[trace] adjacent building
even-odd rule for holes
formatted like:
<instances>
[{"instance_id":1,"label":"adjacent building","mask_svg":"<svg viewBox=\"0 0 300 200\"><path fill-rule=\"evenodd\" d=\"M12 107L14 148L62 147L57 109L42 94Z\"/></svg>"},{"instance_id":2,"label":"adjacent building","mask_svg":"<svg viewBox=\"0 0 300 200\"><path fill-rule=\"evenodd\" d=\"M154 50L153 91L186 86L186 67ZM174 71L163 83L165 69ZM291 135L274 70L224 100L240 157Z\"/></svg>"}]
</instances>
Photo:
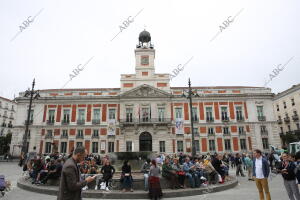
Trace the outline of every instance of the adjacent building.
<instances>
[{"instance_id":1,"label":"adjacent building","mask_svg":"<svg viewBox=\"0 0 300 200\"><path fill-rule=\"evenodd\" d=\"M76 146L84 145L90 153L106 154L112 152L151 151L170 154L182 152L191 153L191 131L190 116L194 122L195 144L197 153L232 152L247 152L257 148L269 151L269 144L280 148L280 140L277 121L273 108L273 99L274 95L269 88L259 87L229 86L205 87L192 87L193 92L192 115L191 114L188 100L184 95L188 87L170 87L170 73L155 73L155 50L152 44L149 31L142 31L139 36L139 42L135 50L135 74L121 74L120 88L96 88L40 90L40 96L39 100L34 100L30 120L30 134L28 138L29 152L36 148L39 153L49 153L56 151L63 153L70 153ZM28 99L23 97L24 92L17 98L18 106L14 144L21 143L25 128L25 122L28 109ZM21 149L14 149L14 154L18 154Z\"/></svg>"},{"instance_id":2,"label":"adjacent building","mask_svg":"<svg viewBox=\"0 0 300 200\"><path fill-rule=\"evenodd\" d=\"M274 109L278 124L279 128L279 132L281 139L282 146L287 147L288 143L300 140L300 127L299 123L300 101L300 84L296 85L295 85L288 89L282 92L277 94L274 98Z\"/></svg>"},{"instance_id":3,"label":"adjacent building","mask_svg":"<svg viewBox=\"0 0 300 200\"><path fill-rule=\"evenodd\" d=\"M4 136L8 134L8 133L12 134L13 130L14 123L15 119L16 107L17 103L13 101L5 98L4 97L0 97L0 136Z\"/></svg>"}]
</instances>

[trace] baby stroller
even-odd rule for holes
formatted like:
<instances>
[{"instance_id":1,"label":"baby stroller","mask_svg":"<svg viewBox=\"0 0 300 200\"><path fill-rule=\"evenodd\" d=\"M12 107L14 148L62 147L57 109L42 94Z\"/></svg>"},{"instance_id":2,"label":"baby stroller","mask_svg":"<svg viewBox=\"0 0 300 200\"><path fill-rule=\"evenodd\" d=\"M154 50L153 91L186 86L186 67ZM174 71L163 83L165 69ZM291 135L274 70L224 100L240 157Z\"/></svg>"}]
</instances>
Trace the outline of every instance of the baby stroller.
<instances>
[{"instance_id":1,"label":"baby stroller","mask_svg":"<svg viewBox=\"0 0 300 200\"><path fill-rule=\"evenodd\" d=\"M6 189L6 185L5 176L4 175L0 175L0 191L2 196L6 195L5 194Z\"/></svg>"}]
</instances>

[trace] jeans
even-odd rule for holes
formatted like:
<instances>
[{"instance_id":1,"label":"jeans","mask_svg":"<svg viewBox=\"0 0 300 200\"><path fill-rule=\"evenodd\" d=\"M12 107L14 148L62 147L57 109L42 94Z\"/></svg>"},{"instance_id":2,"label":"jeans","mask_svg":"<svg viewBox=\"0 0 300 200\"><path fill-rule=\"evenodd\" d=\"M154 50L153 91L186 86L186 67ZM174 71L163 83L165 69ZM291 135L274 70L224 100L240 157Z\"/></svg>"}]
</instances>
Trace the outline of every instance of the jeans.
<instances>
[{"instance_id":1,"label":"jeans","mask_svg":"<svg viewBox=\"0 0 300 200\"><path fill-rule=\"evenodd\" d=\"M188 177L188 182L189 180L190 187L194 188L195 186L195 176L194 176L190 173L186 173L186 177Z\"/></svg>"},{"instance_id":2,"label":"jeans","mask_svg":"<svg viewBox=\"0 0 300 200\"><path fill-rule=\"evenodd\" d=\"M148 190L148 184L149 174L144 174L144 184L145 190Z\"/></svg>"}]
</instances>

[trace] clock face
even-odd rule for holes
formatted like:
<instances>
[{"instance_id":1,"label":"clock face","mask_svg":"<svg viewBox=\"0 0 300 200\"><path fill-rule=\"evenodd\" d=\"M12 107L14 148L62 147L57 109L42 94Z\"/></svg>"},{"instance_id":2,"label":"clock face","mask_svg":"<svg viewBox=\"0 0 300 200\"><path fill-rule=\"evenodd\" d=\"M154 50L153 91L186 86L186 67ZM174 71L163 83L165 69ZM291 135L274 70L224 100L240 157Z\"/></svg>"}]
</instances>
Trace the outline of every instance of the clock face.
<instances>
[{"instance_id":1,"label":"clock face","mask_svg":"<svg viewBox=\"0 0 300 200\"><path fill-rule=\"evenodd\" d=\"M149 56L141 56L141 65L149 65Z\"/></svg>"}]
</instances>

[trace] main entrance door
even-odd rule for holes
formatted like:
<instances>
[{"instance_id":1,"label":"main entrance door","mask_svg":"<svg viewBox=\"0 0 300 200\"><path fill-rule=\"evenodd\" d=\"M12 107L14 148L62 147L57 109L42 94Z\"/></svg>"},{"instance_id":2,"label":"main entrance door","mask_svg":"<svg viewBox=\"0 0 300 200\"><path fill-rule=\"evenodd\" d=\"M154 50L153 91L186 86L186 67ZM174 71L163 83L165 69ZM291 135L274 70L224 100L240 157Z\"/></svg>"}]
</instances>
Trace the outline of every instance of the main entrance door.
<instances>
[{"instance_id":1,"label":"main entrance door","mask_svg":"<svg viewBox=\"0 0 300 200\"><path fill-rule=\"evenodd\" d=\"M144 132L140 134L139 139L139 150L142 151L152 151L152 138L151 134L147 132Z\"/></svg>"}]
</instances>

